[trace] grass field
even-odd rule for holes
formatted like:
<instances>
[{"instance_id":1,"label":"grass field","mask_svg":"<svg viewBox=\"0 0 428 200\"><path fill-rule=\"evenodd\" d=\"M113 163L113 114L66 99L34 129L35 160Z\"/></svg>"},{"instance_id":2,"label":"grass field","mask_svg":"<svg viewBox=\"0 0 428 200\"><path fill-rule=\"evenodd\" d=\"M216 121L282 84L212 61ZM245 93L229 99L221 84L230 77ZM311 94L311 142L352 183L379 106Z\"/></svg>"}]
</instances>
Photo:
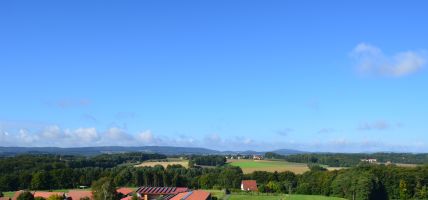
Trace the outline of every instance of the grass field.
<instances>
[{"instance_id":1,"label":"grass field","mask_svg":"<svg viewBox=\"0 0 428 200\"><path fill-rule=\"evenodd\" d=\"M253 160L241 159L239 160L235 159L233 160L229 160L227 161L229 165L242 167L241 168L245 174L254 172L255 171L261 171L274 172L276 171L281 172L286 171L290 171L297 174L301 174L307 171L309 171L309 169L306 164L302 163L294 163L281 160ZM336 167L327 167L328 170L338 170L342 168Z\"/></svg>"},{"instance_id":2,"label":"grass field","mask_svg":"<svg viewBox=\"0 0 428 200\"><path fill-rule=\"evenodd\" d=\"M169 165L175 165L177 164L187 168L188 166L188 160L175 159L169 158L167 160L163 161L146 161L140 164L134 166L139 167L152 167L157 165L161 165L166 168Z\"/></svg>"},{"instance_id":3,"label":"grass field","mask_svg":"<svg viewBox=\"0 0 428 200\"><path fill-rule=\"evenodd\" d=\"M309 170L309 169L306 164L296 163L292 163L284 161L274 160L246 160L240 159L242 160L228 160L228 164L233 166L237 166L241 167L241 168L245 174L254 172L255 171L266 171L270 172L279 171L277 172L289 171L293 172L297 174L301 174Z\"/></svg>"},{"instance_id":4,"label":"grass field","mask_svg":"<svg viewBox=\"0 0 428 200\"><path fill-rule=\"evenodd\" d=\"M230 200L345 200L341 198L331 197L322 196L314 195L285 195L271 196L259 195L261 196L255 195L234 195L232 194L229 199Z\"/></svg>"}]
</instances>

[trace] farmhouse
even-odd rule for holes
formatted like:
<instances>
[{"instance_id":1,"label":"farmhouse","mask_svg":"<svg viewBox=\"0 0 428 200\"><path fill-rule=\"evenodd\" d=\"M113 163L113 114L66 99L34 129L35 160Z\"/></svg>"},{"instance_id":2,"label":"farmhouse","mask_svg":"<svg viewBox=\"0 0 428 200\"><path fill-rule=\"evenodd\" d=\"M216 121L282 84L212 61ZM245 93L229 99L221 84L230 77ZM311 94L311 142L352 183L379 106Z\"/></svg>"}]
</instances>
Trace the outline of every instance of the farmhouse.
<instances>
[{"instance_id":1,"label":"farmhouse","mask_svg":"<svg viewBox=\"0 0 428 200\"><path fill-rule=\"evenodd\" d=\"M93 199L92 192L87 190L70 190L67 194L66 196L70 199L73 200L79 200L83 198L86 198Z\"/></svg>"},{"instance_id":2,"label":"farmhouse","mask_svg":"<svg viewBox=\"0 0 428 200\"><path fill-rule=\"evenodd\" d=\"M371 158L367 159L362 159L359 161L364 162L373 163L377 163L377 159L374 159Z\"/></svg>"},{"instance_id":3,"label":"farmhouse","mask_svg":"<svg viewBox=\"0 0 428 200\"><path fill-rule=\"evenodd\" d=\"M258 191L257 184L256 180L242 180L241 185L241 190L246 191Z\"/></svg>"},{"instance_id":4,"label":"farmhouse","mask_svg":"<svg viewBox=\"0 0 428 200\"><path fill-rule=\"evenodd\" d=\"M64 197L64 193L62 192L49 192L39 191L35 191L33 194L33 196L36 198L37 197L46 199L50 197L50 196L57 195L62 197L63 195Z\"/></svg>"},{"instance_id":5,"label":"farmhouse","mask_svg":"<svg viewBox=\"0 0 428 200\"><path fill-rule=\"evenodd\" d=\"M138 197L144 200L154 200L159 198L170 199L170 197L174 197L176 195L180 193L187 192L189 189L185 187L141 187L136 190L136 192Z\"/></svg>"},{"instance_id":6,"label":"farmhouse","mask_svg":"<svg viewBox=\"0 0 428 200\"><path fill-rule=\"evenodd\" d=\"M253 160L263 160L263 156L259 155L253 155Z\"/></svg>"},{"instance_id":7,"label":"farmhouse","mask_svg":"<svg viewBox=\"0 0 428 200\"><path fill-rule=\"evenodd\" d=\"M211 195L209 192L201 190L195 190L193 191L192 191L180 193L170 199L171 200L211 200Z\"/></svg>"}]
</instances>

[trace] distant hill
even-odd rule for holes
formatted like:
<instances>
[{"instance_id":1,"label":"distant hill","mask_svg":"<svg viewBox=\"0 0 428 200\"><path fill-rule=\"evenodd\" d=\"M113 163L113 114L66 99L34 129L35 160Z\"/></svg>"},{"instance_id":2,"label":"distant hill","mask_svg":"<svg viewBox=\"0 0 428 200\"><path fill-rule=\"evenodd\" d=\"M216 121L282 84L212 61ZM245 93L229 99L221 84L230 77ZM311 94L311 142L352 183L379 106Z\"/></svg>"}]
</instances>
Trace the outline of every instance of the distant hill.
<instances>
[{"instance_id":1,"label":"distant hill","mask_svg":"<svg viewBox=\"0 0 428 200\"><path fill-rule=\"evenodd\" d=\"M231 154L254 155L264 155L265 152L249 151L221 151L213 150L205 148L191 147L183 147L161 146L147 146L135 147L113 146L105 146L101 147L74 147L70 148L52 147L0 147L0 156L13 156L19 154L50 154L73 155L79 155L90 156L102 154L118 153L131 152L139 152L156 153L168 155L189 155L193 154L204 155L226 155ZM283 155L287 155L304 153L304 152L295 150L283 149L274 151L270 151Z\"/></svg>"},{"instance_id":2,"label":"distant hill","mask_svg":"<svg viewBox=\"0 0 428 200\"><path fill-rule=\"evenodd\" d=\"M297 150L289 149L280 149L278 150L272 151L270 152L276 153L282 155L289 155L300 154L309 153L307 152Z\"/></svg>"}]
</instances>

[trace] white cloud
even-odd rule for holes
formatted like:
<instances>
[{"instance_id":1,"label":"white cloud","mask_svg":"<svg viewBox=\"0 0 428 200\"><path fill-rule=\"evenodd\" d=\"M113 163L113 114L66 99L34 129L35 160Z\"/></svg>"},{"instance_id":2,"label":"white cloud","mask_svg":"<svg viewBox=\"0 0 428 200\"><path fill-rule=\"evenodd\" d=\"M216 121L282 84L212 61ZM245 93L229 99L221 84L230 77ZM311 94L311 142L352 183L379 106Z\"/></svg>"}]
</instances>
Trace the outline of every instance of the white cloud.
<instances>
[{"instance_id":1,"label":"white cloud","mask_svg":"<svg viewBox=\"0 0 428 200\"><path fill-rule=\"evenodd\" d=\"M81 141L85 143L91 143L96 141L99 140L99 136L96 129L94 128L79 128L71 132L68 132L70 135L79 141Z\"/></svg>"},{"instance_id":2,"label":"white cloud","mask_svg":"<svg viewBox=\"0 0 428 200\"><path fill-rule=\"evenodd\" d=\"M140 132L137 136L139 140L147 144L150 144L154 141L154 137L151 131L152 130L147 130Z\"/></svg>"},{"instance_id":3,"label":"white cloud","mask_svg":"<svg viewBox=\"0 0 428 200\"><path fill-rule=\"evenodd\" d=\"M27 129L20 129L19 132L18 139L23 142L28 144L32 144L38 140L39 139L38 135L31 134Z\"/></svg>"},{"instance_id":4,"label":"white cloud","mask_svg":"<svg viewBox=\"0 0 428 200\"><path fill-rule=\"evenodd\" d=\"M106 135L108 139L117 140L129 140L133 138L124 130L116 127L112 127L108 129L105 134Z\"/></svg>"},{"instance_id":5,"label":"white cloud","mask_svg":"<svg viewBox=\"0 0 428 200\"><path fill-rule=\"evenodd\" d=\"M53 125L45 127L41 134L44 138L51 139L57 139L63 137L64 137L64 135L60 127L56 125Z\"/></svg>"},{"instance_id":6,"label":"white cloud","mask_svg":"<svg viewBox=\"0 0 428 200\"><path fill-rule=\"evenodd\" d=\"M357 70L364 74L384 76L395 77L399 77L412 74L417 72L421 70L426 63L427 57L425 53L421 51L411 51L399 52L392 56L385 55L380 48L366 43L360 43L355 47L351 53L352 58L354 58L357 64Z\"/></svg>"}]
</instances>

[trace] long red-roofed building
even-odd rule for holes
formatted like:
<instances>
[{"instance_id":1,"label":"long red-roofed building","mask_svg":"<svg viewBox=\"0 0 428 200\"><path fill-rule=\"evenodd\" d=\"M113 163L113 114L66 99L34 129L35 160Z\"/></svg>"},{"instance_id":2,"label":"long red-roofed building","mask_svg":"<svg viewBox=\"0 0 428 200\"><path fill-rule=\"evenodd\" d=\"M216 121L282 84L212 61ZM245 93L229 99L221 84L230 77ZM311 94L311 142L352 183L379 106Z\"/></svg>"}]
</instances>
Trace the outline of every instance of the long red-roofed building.
<instances>
[{"instance_id":1,"label":"long red-roofed building","mask_svg":"<svg viewBox=\"0 0 428 200\"><path fill-rule=\"evenodd\" d=\"M136 190L137 195L144 200L149 200L156 199L159 197L170 195L174 195L188 191L188 188L184 187L141 187Z\"/></svg>"},{"instance_id":2,"label":"long red-roofed building","mask_svg":"<svg viewBox=\"0 0 428 200\"><path fill-rule=\"evenodd\" d=\"M211 199L211 195L209 192L201 190L196 190L192 191L180 193L170 199L171 200L209 200Z\"/></svg>"},{"instance_id":3,"label":"long red-roofed building","mask_svg":"<svg viewBox=\"0 0 428 200\"><path fill-rule=\"evenodd\" d=\"M81 200L79 199L84 198L86 197L90 199L93 199L92 191L88 190L71 190L67 193L67 197L71 199L72 200Z\"/></svg>"}]
</instances>

